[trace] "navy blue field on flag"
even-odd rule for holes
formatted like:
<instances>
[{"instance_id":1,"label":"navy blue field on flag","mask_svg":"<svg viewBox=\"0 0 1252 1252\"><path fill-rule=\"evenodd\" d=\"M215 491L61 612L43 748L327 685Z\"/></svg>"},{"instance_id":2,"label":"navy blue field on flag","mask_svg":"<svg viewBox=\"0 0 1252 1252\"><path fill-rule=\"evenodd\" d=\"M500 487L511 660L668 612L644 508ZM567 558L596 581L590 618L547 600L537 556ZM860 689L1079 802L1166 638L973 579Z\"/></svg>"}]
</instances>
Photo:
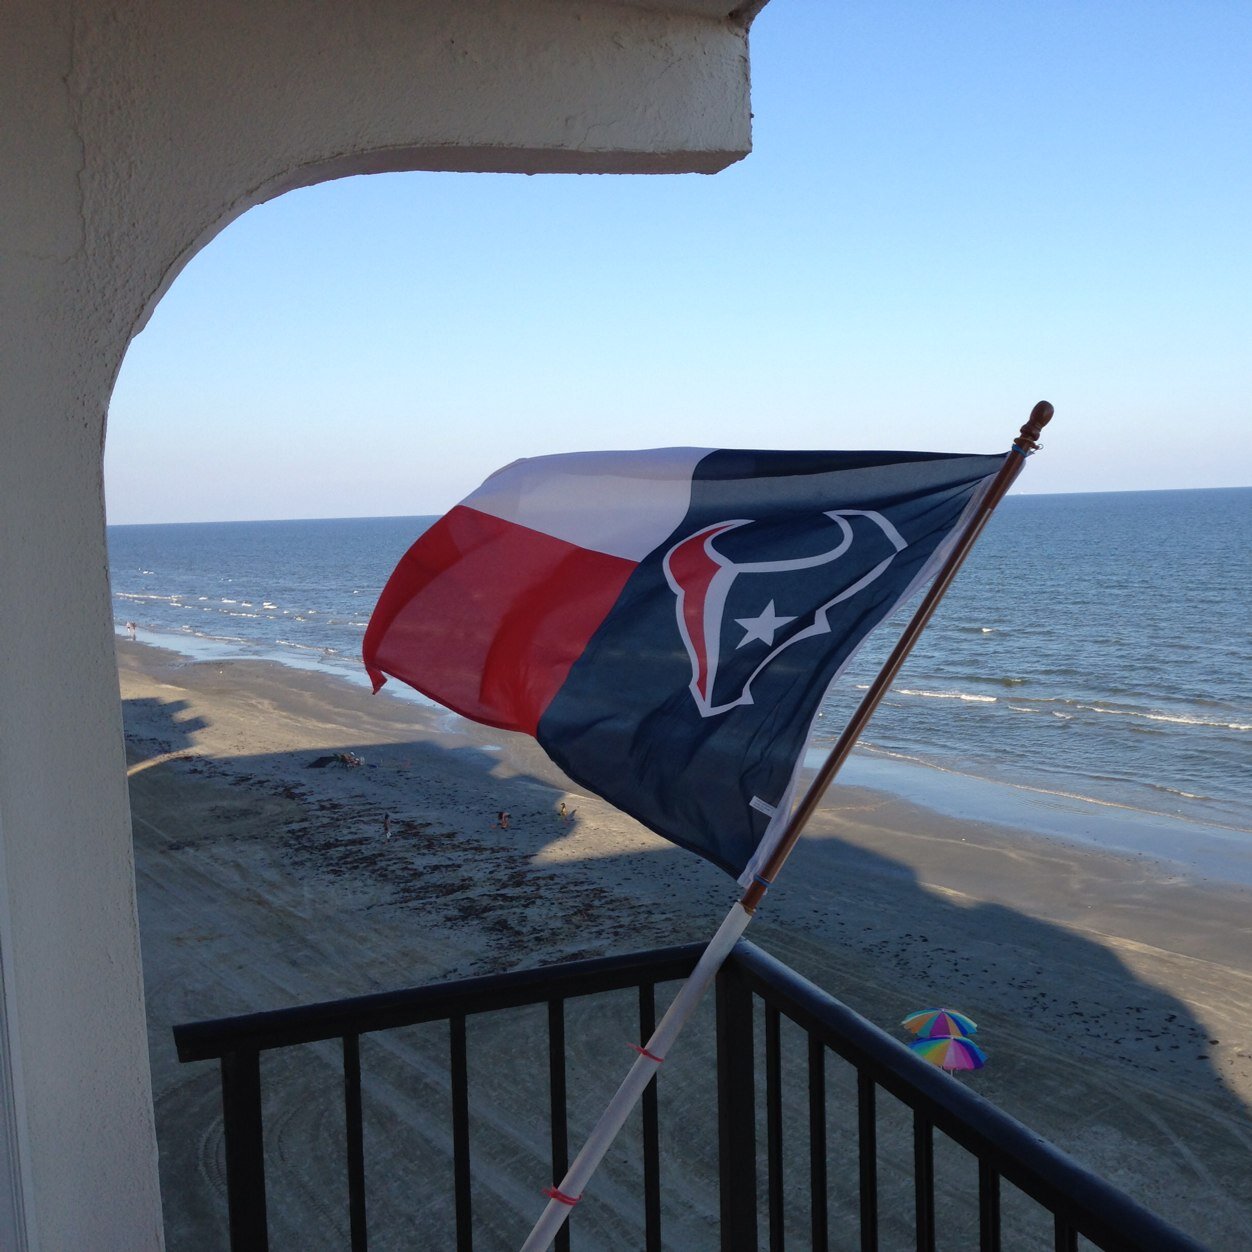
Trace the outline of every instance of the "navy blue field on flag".
<instances>
[{"instance_id":1,"label":"navy blue field on flag","mask_svg":"<svg viewBox=\"0 0 1252 1252\"><path fill-rule=\"evenodd\" d=\"M813 719L827 689L867 634L931 575L1004 460L1002 456L858 452L664 451L570 454L519 461L496 474L419 539L394 572L371 619L363 654L376 686L393 675L470 718L533 735L566 774L665 837L741 877L751 873L783 826Z\"/></svg>"}]
</instances>

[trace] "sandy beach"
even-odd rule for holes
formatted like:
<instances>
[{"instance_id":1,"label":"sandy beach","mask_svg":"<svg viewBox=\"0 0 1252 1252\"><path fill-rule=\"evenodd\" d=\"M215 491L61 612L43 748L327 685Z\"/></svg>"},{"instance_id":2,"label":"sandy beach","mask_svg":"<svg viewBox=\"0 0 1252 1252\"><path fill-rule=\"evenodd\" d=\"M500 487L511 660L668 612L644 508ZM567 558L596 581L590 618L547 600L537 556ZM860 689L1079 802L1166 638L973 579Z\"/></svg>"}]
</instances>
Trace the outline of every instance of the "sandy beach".
<instances>
[{"instance_id":1,"label":"sandy beach","mask_svg":"<svg viewBox=\"0 0 1252 1252\"><path fill-rule=\"evenodd\" d=\"M188 1250L226 1246L218 1069L176 1063L170 1029L176 1023L707 938L737 893L725 874L664 843L596 798L573 789L531 741L478 727L416 703L262 661L193 662L121 639L117 650L126 724L151 1052L169 1247ZM1198 877L1150 855L1127 855L929 812L883 792L838 786L754 923L748 937L889 1031L909 1011L942 1001L975 1017L990 1063L964 1082L1213 1248L1244 1248L1252 1217L1252 888ZM364 1042L371 1247L449 1247L444 1035L424 1027ZM476 1248L516 1247L541 1205L546 1176L546 1093L512 1021L476 1023L470 1045L474 1090L475 1206L484 1223ZM272 1247L345 1246L334 1051L313 1049L265 1064ZM711 1121L707 1047L697 1038L661 1081L664 1152L682 1168L663 1173L667 1248L716 1247ZM571 1138L578 1141L629 1063L630 1004L571 1013ZM638 1204L628 1144L607 1161L604 1181L578 1212L586 1247L629 1247ZM941 1154L939 1184L960 1230L974 1170ZM318 756L351 750L366 761L360 768L308 768ZM807 1199L800 1187L794 1207L796 1246L806 1246ZM1031 1218L1008 1197L1009 1230L1031 1231ZM1039 1244L1026 1234L1005 1247L1050 1246L1041 1227ZM802 1140L804 1092L797 1088L796 1135ZM507 832L493 826L499 809L512 814ZM522 1019L542 1034L543 1013ZM853 1194L854 1173L834 1184Z\"/></svg>"}]
</instances>

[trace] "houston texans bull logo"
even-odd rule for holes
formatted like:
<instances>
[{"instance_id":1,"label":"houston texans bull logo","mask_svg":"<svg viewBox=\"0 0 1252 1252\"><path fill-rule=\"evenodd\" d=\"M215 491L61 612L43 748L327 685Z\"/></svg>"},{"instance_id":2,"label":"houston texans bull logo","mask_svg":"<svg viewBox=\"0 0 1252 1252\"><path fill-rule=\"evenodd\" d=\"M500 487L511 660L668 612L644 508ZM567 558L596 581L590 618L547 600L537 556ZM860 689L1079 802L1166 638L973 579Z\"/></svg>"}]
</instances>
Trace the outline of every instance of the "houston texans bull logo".
<instances>
[{"instance_id":1,"label":"houston texans bull logo","mask_svg":"<svg viewBox=\"0 0 1252 1252\"><path fill-rule=\"evenodd\" d=\"M711 717L752 702L751 685L786 650L805 639L830 632L829 610L859 594L880 577L907 544L893 525L878 512L842 508L806 518L759 521L748 519L725 520L707 526L675 544L663 558L664 573L676 597L677 625L692 665L691 692L702 717Z\"/></svg>"}]
</instances>

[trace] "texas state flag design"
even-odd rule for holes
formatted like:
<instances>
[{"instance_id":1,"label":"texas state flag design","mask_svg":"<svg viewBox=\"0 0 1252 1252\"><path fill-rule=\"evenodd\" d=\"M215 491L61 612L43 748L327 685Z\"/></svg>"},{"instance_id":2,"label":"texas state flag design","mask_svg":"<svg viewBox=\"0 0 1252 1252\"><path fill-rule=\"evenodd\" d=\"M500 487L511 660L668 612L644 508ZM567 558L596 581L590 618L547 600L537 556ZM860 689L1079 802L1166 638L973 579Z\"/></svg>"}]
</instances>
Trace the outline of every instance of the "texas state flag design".
<instances>
[{"instance_id":1,"label":"texas state flag design","mask_svg":"<svg viewBox=\"0 0 1252 1252\"><path fill-rule=\"evenodd\" d=\"M422 535L399 563L379 599L365 636L364 659L376 690L392 675L469 719L533 735L564 773L662 835L746 880L763 859L784 824L808 735L823 695L869 632L932 575L1004 457L916 453L735 451L682 448L649 451L576 453L521 460L499 471Z\"/></svg>"}]
</instances>

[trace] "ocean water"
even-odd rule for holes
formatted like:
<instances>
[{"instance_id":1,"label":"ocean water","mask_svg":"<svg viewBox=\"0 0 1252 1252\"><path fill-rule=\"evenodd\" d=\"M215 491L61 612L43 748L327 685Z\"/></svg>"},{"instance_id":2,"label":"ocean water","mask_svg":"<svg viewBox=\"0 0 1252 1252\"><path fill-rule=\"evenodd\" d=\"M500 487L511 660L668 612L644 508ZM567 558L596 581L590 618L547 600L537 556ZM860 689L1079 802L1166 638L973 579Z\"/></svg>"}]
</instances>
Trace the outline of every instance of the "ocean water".
<instances>
[{"instance_id":1,"label":"ocean water","mask_svg":"<svg viewBox=\"0 0 1252 1252\"><path fill-rule=\"evenodd\" d=\"M1003 503L873 721L847 773L848 780L898 790L952 812L998 817L995 796L1031 794L1047 801L1034 809L1036 824L1072 836L1135 815L1138 829L1154 831L1158 849L1216 832L1252 861L1252 488L1012 497ZM134 620L139 638L201 659L264 658L366 682L358 655L364 630L379 591L399 557L432 519L413 517L110 527L108 540L117 632ZM825 703L815 746L835 736L894 641L890 623L873 637Z\"/></svg>"}]
</instances>

